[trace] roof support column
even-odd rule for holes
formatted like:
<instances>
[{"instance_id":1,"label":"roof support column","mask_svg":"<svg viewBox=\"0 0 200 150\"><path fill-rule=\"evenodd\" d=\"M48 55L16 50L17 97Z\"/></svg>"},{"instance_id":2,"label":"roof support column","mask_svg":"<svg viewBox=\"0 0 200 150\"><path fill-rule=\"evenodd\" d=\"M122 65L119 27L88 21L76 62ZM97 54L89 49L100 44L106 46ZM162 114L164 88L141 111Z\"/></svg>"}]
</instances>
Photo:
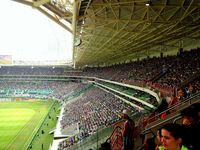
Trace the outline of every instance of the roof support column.
<instances>
[{"instance_id":1,"label":"roof support column","mask_svg":"<svg viewBox=\"0 0 200 150\"><path fill-rule=\"evenodd\" d=\"M77 22L77 18L78 4L78 0L74 0L73 5L73 14L72 23L73 37L73 46L72 59L74 69L75 67L75 62L76 64L75 59L75 46L76 34Z\"/></svg>"}]
</instances>

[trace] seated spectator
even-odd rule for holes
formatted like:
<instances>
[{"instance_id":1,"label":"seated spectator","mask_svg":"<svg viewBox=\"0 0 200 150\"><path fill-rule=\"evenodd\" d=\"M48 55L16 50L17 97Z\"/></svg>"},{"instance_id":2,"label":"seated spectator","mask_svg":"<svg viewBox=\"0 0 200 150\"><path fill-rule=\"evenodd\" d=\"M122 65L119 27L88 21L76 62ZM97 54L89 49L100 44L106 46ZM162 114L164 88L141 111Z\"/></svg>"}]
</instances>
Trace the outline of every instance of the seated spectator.
<instances>
[{"instance_id":1,"label":"seated spectator","mask_svg":"<svg viewBox=\"0 0 200 150\"><path fill-rule=\"evenodd\" d=\"M189 106L191 107L185 108L185 109L181 111L182 120L182 124L185 125L189 126L197 123L199 119L198 113L195 107L193 106Z\"/></svg>"},{"instance_id":2,"label":"seated spectator","mask_svg":"<svg viewBox=\"0 0 200 150\"><path fill-rule=\"evenodd\" d=\"M194 104L193 104L189 107L193 107L196 111L198 116L198 123L200 120L200 103L196 103Z\"/></svg>"},{"instance_id":3,"label":"seated spectator","mask_svg":"<svg viewBox=\"0 0 200 150\"><path fill-rule=\"evenodd\" d=\"M150 138L149 137L146 141L145 139L144 146L144 150L155 150L156 146L155 139L154 137Z\"/></svg>"},{"instance_id":4,"label":"seated spectator","mask_svg":"<svg viewBox=\"0 0 200 150\"><path fill-rule=\"evenodd\" d=\"M196 106L195 108L193 104L192 106L191 106L187 108L182 111L181 110L182 122L183 126L184 124L186 134L185 136L185 140L186 146L192 150L200 150L199 138L200 132L200 126L198 112L200 111L196 109Z\"/></svg>"},{"instance_id":5,"label":"seated spectator","mask_svg":"<svg viewBox=\"0 0 200 150\"><path fill-rule=\"evenodd\" d=\"M183 140L184 136L183 127L181 125L177 124L169 123L170 124L165 124L161 129L162 141L161 139L163 147L162 145L161 147L160 145L159 150L188 150L188 148L183 145Z\"/></svg>"},{"instance_id":6,"label":"seated spectator","mask_svg":"<svg viewBox=\"0 0 200 150\"><path fill-rule=\"evenodd\" d=\"M158 129L156 135L155 144L156 142L156 148L154 149L159 150L159 148L162 144L161 139L162 141L161 129Z\"/></svg>"},{"instance_id":7,"label":"seated spectator","mask_svg":"<svg viewBox=\"0 0 200 150\"><path fill-rule=\"evenodd\" d=\"M159 150L159 147L162 146L161 137L162 139L161 133L161 129L158 129L157 134L152 136L152 137L149 138L144 141L144 143L143 147L140 148L140 150Z\"/></svg>"},{"instance_id":8,"label":"seated spectator","mask_svg":"<svg viewBox=\"0 0 200 150\"><path fill-rule=\"evenodd\" d=\"M102 143L100 148L97 150L111 150L111 146L110 143L106 142Z\"/></svg>"}]
</instances>

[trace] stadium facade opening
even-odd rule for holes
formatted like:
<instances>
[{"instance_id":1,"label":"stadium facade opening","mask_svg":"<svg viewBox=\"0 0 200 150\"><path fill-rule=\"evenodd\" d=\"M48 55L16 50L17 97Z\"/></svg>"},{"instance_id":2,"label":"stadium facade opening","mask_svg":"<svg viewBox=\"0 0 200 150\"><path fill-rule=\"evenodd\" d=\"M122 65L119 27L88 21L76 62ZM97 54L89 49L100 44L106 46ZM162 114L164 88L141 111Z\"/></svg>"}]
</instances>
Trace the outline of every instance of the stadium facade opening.
<instances>
[{"instance_id":1,"label":"stadium facade opening","mask_svg":"<svg viewBox=\"0 0 200 150\"><path fill-rule=\"evenodd\" d=\"M3 4L0 7L1 26L0 31L0 39L1 43L0 48L0 66L5 65L10 65L8 66L17 65L25 65L30 66L37 65L47 65L51 66L60 65L72 65L72 34L51 20L43 14L38 11L38 10L13 1L2 1Z\"/></svg>"}]
</instances>

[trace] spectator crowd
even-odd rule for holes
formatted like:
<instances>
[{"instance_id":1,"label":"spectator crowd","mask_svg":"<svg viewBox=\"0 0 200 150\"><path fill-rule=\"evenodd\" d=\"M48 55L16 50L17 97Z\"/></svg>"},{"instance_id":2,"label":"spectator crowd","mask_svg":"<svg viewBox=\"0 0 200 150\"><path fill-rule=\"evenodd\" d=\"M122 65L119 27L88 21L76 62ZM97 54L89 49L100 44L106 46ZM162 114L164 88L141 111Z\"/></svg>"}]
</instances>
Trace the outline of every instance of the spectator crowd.
<instances>
[{"instance_id":1,"label":"spectator crowd","mask_svg":"<svg viewBox=\"0 0 200 150\"><path fill-rule=\"evenodd\" d=\"M188 51L181 51L175 56L156 57L143 59L128 63L102 67L87 67L81 70L71 70L62 68L46 67L6 67L4 66L0 67L0 76L10 76L17 75L19 76L28 75L57 76L84 76L97 77L114 81L141 86L145 86L152 89L160 91L161 95L166 101L168 105L168 108L180 101L200 91L200 48ZM63 117L61 123L63 130L74 124L78 124L80 132L78 139L81 139L94 133L102 126L107 126L120 120L119 114L125 109L130 111L133 115L137 110L132 108L131 106L125 103L120 99L107 92L95 87L80 96L74 101L66 104L65 107ZM48 96L52 98L62 99L70 93L81 89L85 86L83 83L68 81L20 81L16 80L8 81L0 80L0 90L47 90L51 91ZM166 131L171 132L168 126L162 127ZM154 103L154 99L148 99ZM138 96L140 93L136 93Z\"/></svg>"}]
</instances>

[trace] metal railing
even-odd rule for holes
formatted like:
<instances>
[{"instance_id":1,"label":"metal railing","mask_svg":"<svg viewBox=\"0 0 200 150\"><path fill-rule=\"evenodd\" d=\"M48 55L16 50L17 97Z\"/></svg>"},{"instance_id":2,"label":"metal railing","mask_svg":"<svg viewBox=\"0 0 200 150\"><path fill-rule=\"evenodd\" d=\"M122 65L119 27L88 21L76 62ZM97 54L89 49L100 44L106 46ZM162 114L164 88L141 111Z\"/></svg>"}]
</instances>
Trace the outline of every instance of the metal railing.
<instances>
[{"instance_id":1,"label":"metal railing","mask_svg":"<svg viewBox=\"0 0 200 150\"><path fill-rule=\"evenodd\" d=\"M157 126L158 126L164 123L174 119L180 119L180 114L179 112L185 108L191 105L192 104L196 103L200 101L200 93L197 93L188 98L180 102L166 110L148 119L147 122L146 129L141 133L145 133L145 132L154 128ZM161 114L165 113L165 112L169 112L171 113L164 118L166 119L162 119L160 118ZM174 114L175 113L177 114Z\"/></svg>"}]
</instances>

